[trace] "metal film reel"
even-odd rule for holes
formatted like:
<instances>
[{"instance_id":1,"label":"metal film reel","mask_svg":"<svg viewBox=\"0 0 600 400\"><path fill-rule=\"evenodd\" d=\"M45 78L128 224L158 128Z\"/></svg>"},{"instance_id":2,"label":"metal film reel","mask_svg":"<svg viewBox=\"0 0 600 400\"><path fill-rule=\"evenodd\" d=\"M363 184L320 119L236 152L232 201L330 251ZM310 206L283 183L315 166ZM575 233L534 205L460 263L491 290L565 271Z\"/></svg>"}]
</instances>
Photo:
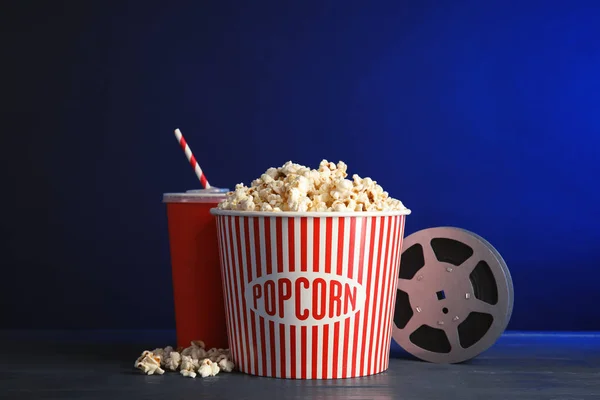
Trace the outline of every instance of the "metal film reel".
<instances>
[{"instance_id":1,"label":"metal film reel","mask_svg":"<svg viewBox=\"0 0 600 400\"><path fill-rule=\"evenodd\" d=\"M423 360L435 363L458 363L474 358L492 346L505 330L512 315L514 292L511 275L504 260L492 245L480 236L463 229L451 227L437 227L419 231L405 238L397 287L393 332L393 338L404 350Z\"/></svg>"}]
</instances>

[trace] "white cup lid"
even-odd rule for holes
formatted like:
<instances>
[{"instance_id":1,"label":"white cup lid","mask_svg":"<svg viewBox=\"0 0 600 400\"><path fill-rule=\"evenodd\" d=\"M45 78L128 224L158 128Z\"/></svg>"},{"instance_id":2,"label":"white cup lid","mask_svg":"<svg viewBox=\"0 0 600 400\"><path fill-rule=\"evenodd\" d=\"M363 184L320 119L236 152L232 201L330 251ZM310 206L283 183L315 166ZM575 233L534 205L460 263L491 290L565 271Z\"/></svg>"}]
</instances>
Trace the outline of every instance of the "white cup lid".
<instances>
[{"instance_id":1,"label":"white cup lid","mask_svg":"<svg viewBox=\"0 0 600 400\"><path fill-rule=\"evenodd\" d=\"M212 187L208 189L201 189L189 190L185 192L179 193L163 193L163 202L167 203L182 202L212 202L219 201L224 198L229 189L225 188L218 188Z\"/></svg>"}]
</instances>

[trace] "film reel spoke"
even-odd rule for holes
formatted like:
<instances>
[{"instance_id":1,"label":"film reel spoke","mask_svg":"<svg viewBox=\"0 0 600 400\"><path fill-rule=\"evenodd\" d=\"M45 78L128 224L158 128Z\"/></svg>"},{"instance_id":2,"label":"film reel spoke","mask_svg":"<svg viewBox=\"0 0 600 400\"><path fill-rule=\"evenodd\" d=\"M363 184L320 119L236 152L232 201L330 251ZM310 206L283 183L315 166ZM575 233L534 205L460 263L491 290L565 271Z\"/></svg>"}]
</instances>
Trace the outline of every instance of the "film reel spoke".
<instances>
[{"instance_id":1,"label":"film reel spoke","mask_svg":"<svg viewBox=\"0 0 600 400\"><path fill-rule=\"evenodd\" d=\"M492 315L495 319L497 316L497 307L493 305L480 300L476 298L470 298L467 303L467 309L471 312L475 312Z\"/></svg>"},{"instance_id":2,"label":"film reel spoke","mask_svg":"<svg viewBox=\"0 0 600 400\"><path fill-rule=\"evenodd\" d=\"M406 325L402 330L408 334L410 334L416 331L420 326L424 325L421 315L419 312L415 312L415 313L410 319Z\"/></svg>"},{"instance_id":3,"label":"film reel spoke","mask_svg":"<svg viewBox=\"0 0 600 400\"><path fill-rule=\"evenodd\" d=\"M397 279L397 290L400 290L405 292L409 294L410 296L411 289L414 288L414 284L411 283L411 280L403 279L404 278L401 278Z\"/></svg>"},{"instance_id":4,"label":"film reel spoke","mask_svg":"<svg viewBox=\"0 0 600 400\"><path fill-rule=\"evenodd\" d=\"M455 352L460 350L462 347L460 343L460 339L458 330L456 326L448 326L444 331L446 335L451 348L451 352Z\"/></svg>"},{"instance_id":5,"label":"film reel spoke","mask_svg":"<svg viewBox=\"0 0 600 400\"><path fill-rule=\"evenodd\" d=\"M468 277L474 270L481 260L482 259L475 254L474 254L465 261L457 268L457 272L467 277L466 279L468 279Z\"/></svg>"},{"instance_id":6,"label":"film reel spoke","mask_svg":"<svg viewBox=\"0 0 600 400\"><path fill-rule=\"evenodd\" d=\"M438 262L438 260L434 251L429 241L426 241L422 243L421 244L423 251L423 257L425 262L425 266L431 265Z\"/></svg>"}]
</instances>

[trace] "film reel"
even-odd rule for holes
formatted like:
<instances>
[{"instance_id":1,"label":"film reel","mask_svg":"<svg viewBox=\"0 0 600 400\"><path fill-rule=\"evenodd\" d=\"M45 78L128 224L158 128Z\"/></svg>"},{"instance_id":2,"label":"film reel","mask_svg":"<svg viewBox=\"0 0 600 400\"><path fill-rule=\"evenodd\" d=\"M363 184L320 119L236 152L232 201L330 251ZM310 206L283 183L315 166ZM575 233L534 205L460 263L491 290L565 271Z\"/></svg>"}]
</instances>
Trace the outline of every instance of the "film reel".
<instances>
[{"instance_id":1,"label":"film reel","mask_svg":"<svg viewBox=\"0 0 600 400\"><path fill-rule=\"evenodd\" d=\"M435 363L458 363L474 358L492 346L505 330L512 314L514 294L512 280L507 265L493 246L480 236L463 229L452 227L437 227L419 231L405 238L398 280L393 329L393 338L404 350L423 360Z\"/></svg>"}]
</instances>

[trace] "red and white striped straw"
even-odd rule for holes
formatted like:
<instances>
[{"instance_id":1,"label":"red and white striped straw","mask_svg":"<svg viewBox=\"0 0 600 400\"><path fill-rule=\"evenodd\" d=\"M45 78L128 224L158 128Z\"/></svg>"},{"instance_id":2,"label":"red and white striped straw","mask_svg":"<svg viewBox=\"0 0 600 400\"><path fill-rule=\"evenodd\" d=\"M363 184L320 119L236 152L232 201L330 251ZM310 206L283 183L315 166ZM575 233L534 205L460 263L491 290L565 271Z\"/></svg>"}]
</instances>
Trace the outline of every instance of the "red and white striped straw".
<instances>
[{"instance_id":1,"label":"red and white striped straw","mask_svg":"<svg viewBox=\"0 0 600 400\"><path fill-rule=\"evenodd\" d=\"M187 158L195 172L198 178L205 189L209 189L211 187L204 174L201 168L197 162L193 154L192 153L190 148L179 129L175 129L174 133L181 147L184 151Z\"/></svg>"}]
</instances>

